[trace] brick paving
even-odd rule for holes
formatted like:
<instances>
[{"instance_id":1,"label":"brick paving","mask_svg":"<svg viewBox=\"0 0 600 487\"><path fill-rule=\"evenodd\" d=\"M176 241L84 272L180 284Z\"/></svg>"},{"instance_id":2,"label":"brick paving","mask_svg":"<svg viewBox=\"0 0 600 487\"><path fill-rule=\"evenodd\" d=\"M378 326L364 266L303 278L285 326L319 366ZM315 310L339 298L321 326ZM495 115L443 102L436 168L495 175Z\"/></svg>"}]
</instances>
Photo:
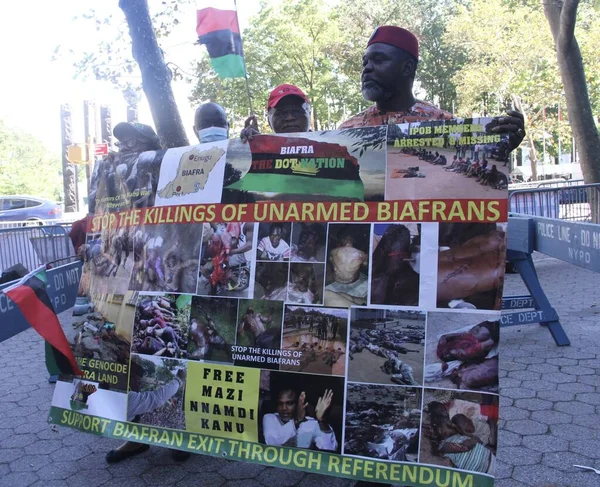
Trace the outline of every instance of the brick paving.
<instances>
[{"instance_id":1,"label":"brick paving","mask_svg":"<svg viewBox=\"0 0 600 487\"><path fill-rule=\"evenodd\" d=\"M545 256L535 255L536 267L541 282L571 341L571 347L556 347L548 331L537 325L502 329L500 348L500 386L501 400L497 487L553 486L562 487L600 487L600 475L573 467L574 463L600 469L600 276L596 274ZM506 295L528 294L518 275L508 275L506 281Z\"/></svg>"},{"instance_id":2,"label":"brick paving","mask_svg":"<svg viewBox=\"0 0 600 487\"><path fill-rule=\"evenodd\" d=\"M501 340L501 414L496 487L600 487L600 475L574 468L573 463L600 468L600 282L598 275L544 256L536 256L536 265L540 279L572 342L572 347L556 348L548 331L537 325L503 329ZM352 481L195 455L183 464L174 463L167 450L156 448L120 464L108 466L103 460L106 452L117 445L117 441L50 425L46 422L53 386L48 384L43 355L43 344L33 330L28 330L0 344L0 369L3 373L0 392L0 486L85 487L124 485L131 487L159 486L230 487L321 487L348 487L354 485ZM515 274L506 278L507 295L526 294L523 284ZM60 316L64 325L70 322L70 310Z\"/></svg>"}]
</instances>

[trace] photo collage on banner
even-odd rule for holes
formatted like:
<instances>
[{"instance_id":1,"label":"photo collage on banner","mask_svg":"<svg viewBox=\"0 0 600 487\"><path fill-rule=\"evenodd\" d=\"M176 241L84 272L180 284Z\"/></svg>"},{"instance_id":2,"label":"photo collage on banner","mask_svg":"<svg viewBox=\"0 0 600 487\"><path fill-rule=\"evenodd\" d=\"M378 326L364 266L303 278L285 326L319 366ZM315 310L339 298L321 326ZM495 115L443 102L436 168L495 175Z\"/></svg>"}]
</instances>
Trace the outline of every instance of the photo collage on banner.
<instances>
[{"instance_id":1,"label":"photo collage on banner","mask_svg":"<svg viewBox=\"0 0 600 487\"><path fill-rule=\"evenodd\" d=\"M497 451L499 322L506 253L507 192L503 185L507 153L503 137L485 133L490 119L460 119L280 136L257 136L249 143L223 141L103 162L94 172L92 206L96 209L83 251L84 269L79 291L79 314L66 334L84 377L60 378L53 401L53 415L63 411L158 428L158 435L173 430L229 442L201 452L247 461L266 462L260 453L271 447L290 447L322 455L314 472L343 477L416 486L429 471L437 479L493 487ZM240 441L256 444L252 458L237 450ZM305 469L298 457L290 464L281 459L271 465ZM194 438L169 445L193 451ZM341 458L355 466L353 471L341 468ZM357 468L358 462L373 462L371 470ZM151 409L144 397L156 398Z\"/></svg>"}]
</instances>

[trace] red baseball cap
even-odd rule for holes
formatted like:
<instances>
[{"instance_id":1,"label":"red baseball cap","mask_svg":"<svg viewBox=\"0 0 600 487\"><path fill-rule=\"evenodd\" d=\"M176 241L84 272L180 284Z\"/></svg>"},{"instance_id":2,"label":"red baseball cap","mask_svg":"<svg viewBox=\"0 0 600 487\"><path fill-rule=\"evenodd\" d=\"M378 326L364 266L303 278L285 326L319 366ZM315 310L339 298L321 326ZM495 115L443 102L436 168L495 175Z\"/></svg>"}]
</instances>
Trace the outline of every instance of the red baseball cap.
<instances>
[{"instance_id":1,"label":"red baseball cap","mask_svg":"<svg viewBox=\"0 0 600 487\"><path fill-rule=\"evenodd\" d=\"M367 44L367 47L375 43L382 43L394 46L404 50L418 60L419 58L419 44L416 36L409 31L403 28L395 26L378 26L371 36Z\"/></svg>"},{"instance_id":2,"label":"red baseball cap","mask_svg":"<svg viewBox=\"0 0 600 487\"><path fill-rule=\"evenodd\" d=\"M307 97L303 91L297 87L293 85L289 84L281 84L271 91L268 101L268 109L275 107L279 102L283 98L290 95L297 96L304 100L306 103L310 103Z\"/></svg>"}]
</instances>

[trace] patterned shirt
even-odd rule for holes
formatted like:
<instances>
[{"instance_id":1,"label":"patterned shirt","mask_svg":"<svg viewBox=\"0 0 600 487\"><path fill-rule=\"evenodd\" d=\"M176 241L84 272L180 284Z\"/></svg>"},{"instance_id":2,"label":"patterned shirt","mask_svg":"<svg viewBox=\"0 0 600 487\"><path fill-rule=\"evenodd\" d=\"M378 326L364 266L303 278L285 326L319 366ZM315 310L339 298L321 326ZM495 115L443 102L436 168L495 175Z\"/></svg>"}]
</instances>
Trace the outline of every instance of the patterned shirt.
<instances>
[{"instance_id":1,"label":"patterned shirt","mask_svg":"<svg viewBox=\"0 0 600 487\"><path fill-rule=\"evenodd\" d=\"M449 120L453 118L452 114L442 110L427 102L421 101L418 101L408 110L387 113L381 112L375 105L352 117L340 125L340 129L405 123L439 120Z\"/></svg>"}]
</instances>

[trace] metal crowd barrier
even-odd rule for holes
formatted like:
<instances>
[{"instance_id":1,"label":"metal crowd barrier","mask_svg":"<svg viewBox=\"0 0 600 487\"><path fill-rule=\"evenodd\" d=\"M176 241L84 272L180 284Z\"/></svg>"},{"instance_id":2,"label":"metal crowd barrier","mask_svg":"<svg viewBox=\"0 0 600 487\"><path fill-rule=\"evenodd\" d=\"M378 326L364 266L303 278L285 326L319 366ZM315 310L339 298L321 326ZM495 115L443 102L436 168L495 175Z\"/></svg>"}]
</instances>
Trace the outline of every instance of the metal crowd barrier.
<instances>
[{"instance_id":1,"label":"metal crowd barrier","mask_svg":"<svg viewBox=\"0 0 600 487\"><path fill-rule=\"evenodd\" d=\"M72 216L66 216L60 219L40 220L5 221L0 221L0 229L6 229L28 227L53 226L56 225L62 226L66 226L70 227L77 219L84 218L79 214L75 214L71 213L67 215L74 215Z\"/></svg>"},{"instance_id":2,"label":"metal crowd barrier","mask_svg":"<svg viewBox=\"0 0 600 487\"><path fill-rule=\"evenodd\" d=\"M566 180L559 182L553 181L555 182L551 182L538 181L538 188L561 187L565 187L576 186L585 184L583 179L575 179L573 180Z\"/></svg>"},{"instance_id":3,"label":"metal crowd barrier","mask_svg":"<svg viewBox=\"0 0 600 487\"><path fill-rule=\"evenodd\" d=\"M30 271L43 264L68 258L75 254L68 232L70 228L60 225L47 225L43 226L0 229L0 272L16 264L21 264Z\"/></svg>"},{"instance_id":4,"label":"metal crowd barrier","mask_svg":"<svg viewBox=\"0 0 600 487\"><path fill-rule=\"evenodd\" d=\"M509 211L513 213L580 222L592 222L592 205L596 205L596 215L600 210L600 183L593 184L580 184L571 186L545 187L509 191Z\"/></svg>"}]
</instances>

